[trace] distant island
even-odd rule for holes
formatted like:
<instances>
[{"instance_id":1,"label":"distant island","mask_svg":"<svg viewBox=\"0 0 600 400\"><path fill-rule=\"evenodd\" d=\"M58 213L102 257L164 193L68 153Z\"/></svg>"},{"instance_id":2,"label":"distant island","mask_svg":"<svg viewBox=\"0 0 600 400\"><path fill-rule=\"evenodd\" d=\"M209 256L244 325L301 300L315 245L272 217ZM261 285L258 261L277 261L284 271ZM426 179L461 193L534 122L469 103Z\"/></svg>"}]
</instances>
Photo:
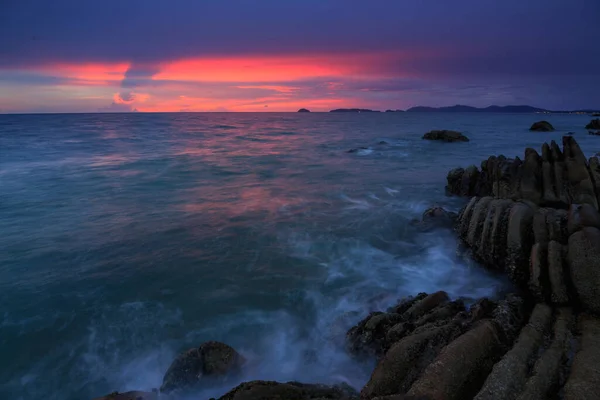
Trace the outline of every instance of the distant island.
<instances>
[{"instance_id":1,"label":"distant island","mask_svg":"<svg viewBox=\"0 0 600 400\"><path fill-rule=\"evenodd\" d=\"M377 110L365 109L355 108L351 108L349 109L336 109L329 111L332 112L350 112L354 113L369 112L381 112Z\"/></svg>"},{"instance_id":2,"label":"distant island","mask_svg":"<svg viewBox=\"0 0 600 400\"><path fill-rule=\"evenodd\" d=\"M516 105L500 106L494 105L483 108L461 105L453 105L455 106L439 107L434 107L418 106L407 109L406 112L429 112L452 113L480 112L485 113L570 113L587 114L597 112L594 110L582 110L560 111L555 111L524 105Z\"/></svg>"},{"instance_id":3,"label":"distant island","mask_svg":"<svg viewBox=\"0 0 600 400\"><path fill-rule=\"evenodd\" d=\"M311 111L305 108L302 108L300 109L296 112L303 113L307 113Z\"/></svg>"},{"instance_id":4,"label":"distant island","mask_svg":"<svg viewBox=\"0 0 600 400\"><path fill-rule=\"evenodd\" d=\"M540 108L527 105L511 105L503 106L493 105L482 108L464 105L456 105L452 106L437 107L419 106L412 107L406 110L394 109L389 109L385 110L386 113L409 112L447 113L524 113L563 114L592 114L599 113L600 111L595 109L587 109L560 111ZM377 110L358 108L341 108L330 110L330 112L339 113L378 113L382 111ZM300 112L311 112L304 108L297 111Z\"/></svg>"}]
</instances>

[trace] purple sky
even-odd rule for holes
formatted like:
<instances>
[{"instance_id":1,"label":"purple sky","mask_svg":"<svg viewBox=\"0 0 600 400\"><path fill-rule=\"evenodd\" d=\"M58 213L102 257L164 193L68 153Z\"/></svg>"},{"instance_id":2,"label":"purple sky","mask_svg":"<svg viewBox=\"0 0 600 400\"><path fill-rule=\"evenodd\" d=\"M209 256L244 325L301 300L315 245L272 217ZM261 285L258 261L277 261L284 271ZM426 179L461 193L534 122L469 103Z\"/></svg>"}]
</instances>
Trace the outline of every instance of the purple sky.
<instances>
[{"instance_id":1,"label":"purple sky","mask_svg":"<svg viewBox=\"0 0 600 400\"><path fill-rule=\"evenodd\" d=\"M554 109L600 108L600 23L600 0L477 0L371 0L237 0L110 1L40 0L0 0L0 112L139 111L201 111L220 110L243 111L292 111L304 105L316 111L348 106L379 108L404 108L416 105L440 106L461 103L475 106L525 104Z\"/></svg>"}]
</instances>

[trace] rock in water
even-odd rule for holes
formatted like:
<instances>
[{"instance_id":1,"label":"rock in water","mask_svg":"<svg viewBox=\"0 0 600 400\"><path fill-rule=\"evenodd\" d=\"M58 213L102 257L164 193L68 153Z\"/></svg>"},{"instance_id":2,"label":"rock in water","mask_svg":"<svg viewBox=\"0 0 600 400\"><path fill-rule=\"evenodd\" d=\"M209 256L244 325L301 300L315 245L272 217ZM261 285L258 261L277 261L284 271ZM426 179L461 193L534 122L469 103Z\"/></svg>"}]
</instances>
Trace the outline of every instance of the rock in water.
<instances>
[{"instance_id":1,"label":"rock in water","mask_svg":"<svg viewBox=\"0 0 600 400\"><path fill-rule=\"evenodd\" d=\"M596 129L600 129L600 119L597 118L592 120L587 124L585 128L588 129L592 130Z\"/></svg>"},{"instance_id":2,"label":"rock in water","mask_svg":"<svg viewBox=\"0 0 600 400\"><path fill-rule=\"evenodd\" d=\"M437 206L434 206L427 209L422 215L422 219L413 221L414 225L424 231L428 231L434 229L440 228L444 228L451 229L453 226L457 218L457 213L447 211L441 207Z\"/></svg>"},{"instance_id":3,"label":"rock in water","mask_svg":"<svg viewBox=\"0 0 600 400\"><path fill-rule=\"evenodd\" d=\"M246 360L231 347L223 343L211 341L202 344L199 348L192 348L180 354L173 362L165 374L161 388L161 392L168 392L179 389L184 389L193 387L205 381L210 381L211 379L223 379L239 371Z\"/></svg>"},{"instance_id":4,"label":"rock in water","mask_svg":"<svg viewBox=\"0 0 600 400\"><path fill-rule=\"evenodd\" d=\"M538 122L533 123L529 130L532 131L546 132L555 130L554 128L549 122L545 121L538 121Z\"/></svg>"},{"instance_id":5,"label":"rock in water","mask_svg":"<svg viewBox=\"0 0 600 400\"><path fill-rule=\"evenodd\" d=\"M302 108L297 111L300 113L307 113L311 111L305 108Z\"/></svg>"},{"instance_id":6,"label":"rock in water","mask_svg":"<svg viewBox=\"0 0 600 400\"><path fill-rule=\"evenodd\" d=\"M316 400L320 399L339 400L358 400L358 393L348 386L344 385L329 386L316 384L305 384L294 382L281 383L272 381L250 381L241 384L218 399L220 400Z\"/></svg>"},{"instance_id":7,"label":"rock in water","mask_svg":"<svg viewBox=\"0 0 600 400\"><path fill-rule=\"evenodd\" d=\"M467 142L470 140L461 133L456 131L448 130L432 130L424 135L422 139L429 140L434 140L448 142Z\"/></svg>"}]
</instances>

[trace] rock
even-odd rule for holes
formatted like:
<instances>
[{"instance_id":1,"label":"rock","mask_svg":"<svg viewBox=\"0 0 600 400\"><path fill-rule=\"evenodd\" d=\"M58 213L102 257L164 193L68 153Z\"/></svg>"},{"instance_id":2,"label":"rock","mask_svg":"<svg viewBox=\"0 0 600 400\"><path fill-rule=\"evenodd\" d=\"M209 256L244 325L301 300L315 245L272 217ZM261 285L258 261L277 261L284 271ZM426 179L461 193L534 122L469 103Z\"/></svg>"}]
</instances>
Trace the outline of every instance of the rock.
<instances>
[{"instance_id":1,"label":"rock","mask_svg":"<svg viewBox=\"0 0 600 400\"><path fill-rule=\"evenodd\" d=\"M378 312L373 312L347 332L347 348L350 353L359 356L382 356L394 343L410 333L419 326L442 319L448 319L449 310L435 309L439 306L446 305L449 301L448 295L441 291L430 295L420 294L416 297L403 300L398 306L392 307L388 313ZM456 310L454 314L464 310L463 302L451 302L454 304L449 308Z\"/></svg>"},{"instance_id":2,"label":"rock","mask_svg":"<svg viewBox=\"0 0 600 400\"><path fill-rule=\"evenodd\" d=\"M581 342L580 349L575 355L572 366L570 375L564 387L564 400L593 400L597 399L600 392L600 368L598 368L598 360L600 360L600 320L592 316L583 314L579 318L579 328L581 332Z\"/></svg>"},{"instance_id":3,"label":"rock","mask_svg":"<svg viewBox=\"0 0 600 400\"><path fill-rule=\"evenodd\" d=\"M588 134L591 135L600 136L600 131L588 131Z\"/></svg>"},{"instance_id":4,"label":"rock","mask_svg":"<svg viewBox=\"0 0 600 400\"><path fill-rule=\"evenodd\" d=\"M447 176L447 181L446 192L449 194L453 194L465 196L470 195L467 193L462 193L461 190L462 178L465 171L463 168L455 168L450 171Z\"/></svg>"},{"instance_id":5,"label":"rock","mask_svg":"<svg viewBox=\"0 0 600 400\"><path fill-rule=\"evenodd\" d=\"M571 203L585 204L589 204L598 210L598 201L596 197L594 184L590 175L586 159L581 149L575 140L571 137L565 135L563 142L566 171L566 176Z\"/></svg>"},{"instance_id":6,"label":"rock","mask_svg":"<svg viewBox=\"0 0 600 400\"><path fill-rule=\"evenodd\" d=\"M470 140L461 133L456 131L448 130L434 130L427 133L423 136L423 139L428 140L434 140L448 142L467 142Z\"/></svg>"},{"instance_id":7,"label":"rock","mask_svg":"<svg viewBox=\"0 0 600 400\"><path fill-rule=\"evenodd\" d=\"M95 399L96 400L159 400L158 393L152 392L131 391L129 392L121 393L115 392L110 394L106 396ZM160 399L169 400L162 396L161 395Z\"/></svg>"},{"instance_id":8,"label":"rock","mask_svg":"<svg viewBox=\"0 0 600 400\"><path fill-rule=\"evenodd\" d=\"M569 208L567 220L567 228L569 236L585 227L594 227L600 229L600 213L589 204L577 205L579 204L572 204Z\"/></svg>"},{"instance_id":9,"label":"rock","mask_svg":"<svg viewBox=\"0 0 600 400\"><path fill-rule=\"evenodd\" d=\"M375 368L369 381L361 392L361 397L369 399L373 397L405 393L429 363L433 361L443 347L460 335L461 331L459 324L453 322L440 327L432 327L420 333L407 336L392 346Z\"/></svg>"},{"instance_id":10,"label":"rock","mask_svg":"<svg viewBox=\"0 0 600 400\"><path fill-rule=\"evenodd\" d=\"M492 371L474 400L514 400L522 390L527 380L529 373L529 366L532 360L537 356L537 352L543 342L544 337L549 330L552 320L552 310L547 304L537 304L532 313L528 323L522 330L513 348L494 366Z\"/></svg>"},{"instance_id":11,"label":"rock","mask_svg":"<svg viewBox=\"0 0 600 400\"><path fill-rule=\"evenodd\" d=\"M532 124L532 125L529 130L532 131L538 131L545 132L552 131L556 130L554 128L549 122L545 121L539 121Z\"/></svg>"},{"instance_id":12,"label":"rock","mask_svg":"<svg viewBox=\"0 0 600 400\"><path fill-rule=\"evenodd\" d=\"M564 268L565 260L564 256L566 252L562 245L553 240L548 243L548 253L547 257L548 263L548 272L551 289L551 302L556 305L565 305L569 304L569 297L567 287L565 280L565 270Z\"/></svg>"},{"instance_id":13,"label":"rock","mask_svg":"<svg viewBox=\"0 0 600 400\"><path fill-rule=\"evenodd\" d=\"M329 386L316 384L304 384L296 382L281 383L272 381L252 381L248 382L244 382L221 397L217 400L322 400L326 399L333 400L358 400L358 393L346 385Z\"/></svg>"},{"instance_id":14,"label":"rock","mask_svg":"<svg viewBox=\"0 0 600 400\"><path fill-rule=\"evenodd\" d=\"M456 221L457 213L449 212L438 206L434 206L427 209L422 215L422 219L415 224L423 230L427 231L438 228L444 228L451 229Z\"/></svg>"},{"instance_id":15,"label":"rock","mask_svg":"<svg viewBox=\"0 0 600 400\"><path fill-rule=\"evenodd\" d=\"M572 309L562 308L557 311L557 316L553 331L553 339L549 347L540 357L535 364L531 376L526 383L523 391L517 399L522 400L547 399L552 397L559 388L560 370L563 363L567 358L569 345L571 338L570 326L572 322Z\"/></svg>"},{"instance_id":16,"label":"rock","mask_svg":"<svg viewBox=\"0 0 600 400\"><path fill-rule=\"evenodd\" d=\"M246 360L231 347L223 343L211 341L202 344L199 348L192 348L181 354L175 359L165 374L161 388L161 392L169 392L174 390L191 388L203 383L210 383L213 379L222 380L239 372Z\"/></svg>"},{"instance_id":17,"label":"rock","mask_svg":"<svg viewBox=\"0 0 600 400\"><path fill-rule=\"evenodd\" d=\"M568 254L567 258L569 267L571 280L574 287L584 308L596 314L600 314L600 229L593 227L584 227L580 231L576 232L569 237L568 246Z\"/></svg>"},{"instance_id":18,"label":"rock","mask_svg":"<svg viewBox=\"0 0 600 400\"><path fill-rule=\"evenodd\" d=\"M347 349L351 354L358 356L378 356L383 354L387 348L387 343L386 338L388 330L403 320L401 314L392 313L373 312L346 333Z\"/></svg>"},{"instance_id":19,"label":"rock","mask_svg":"<svg viewBox=\"0 0 600 400\"><path fill-rule=\"evenodd\" d=\"M491 320L482 320L476 327L457 338L444 348L434 361L426 367L424 371L406 394L416 396L428 396L434 399L455 400L469 399L473 397L499 357L502 346L501 337L497 323Z\"/></svg>"},{"instance_id":20,"label":"rock","mask_svg":"<svg viewBox=\"0 0 600 400\"><path fill-rule=\"evenodd\" d=\"M300 109L296 112L303 113L307 113L311 111L305 108L302 108Z\"/></svg>"},{"instance_id":21,"label":"rock","mask_svg":"<svg viewBox=\"0 0 600 400\"><path fill-rule=\"evenodd\" d=\"M369 150L369 148L367 147L361 146L363 147L354 148L347 151L347 153L355 153L361 150Z\"/></svg>"},{"instance_id":22,"label":"rock","mask_svg":"<svg viewBox=\"0 0 600 400\"><path fill-rule=\"evenodd\" d=\"M600 119L596 118L598 119L593 119L584 127L587 129L593 130L594 129L600 129Z\"/></svg>"},{"instance_id":23,"label":"rock","mask_svg":"<svg viewBox=\"0 0 600 400\"><path fill-rule=\"evenodd\" d=\"M519 286L523 286L529 280L529 261L530 251L534 241L532 225L535 212L534 208L525 203L519 202L512 207L508 217L506 261L505 269L510 279Z\"/></svg>"}]
</instances>

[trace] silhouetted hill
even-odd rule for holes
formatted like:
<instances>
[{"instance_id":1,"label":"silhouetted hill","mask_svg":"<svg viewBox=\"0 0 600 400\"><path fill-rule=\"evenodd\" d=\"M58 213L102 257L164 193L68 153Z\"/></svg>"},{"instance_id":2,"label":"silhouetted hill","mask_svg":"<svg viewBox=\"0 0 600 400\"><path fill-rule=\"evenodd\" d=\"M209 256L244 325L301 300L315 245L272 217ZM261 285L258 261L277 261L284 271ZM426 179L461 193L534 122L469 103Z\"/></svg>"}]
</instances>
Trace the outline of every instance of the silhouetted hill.
<instances>
[{"instance_id":1,"label":"silhouetted hill","mask_svg":"<svg viewBox=\"0 0 600 400\"><path fill-rule=\"evenodd\" d=\"M552 112L552 111L534 107L525 105L498 106L494 105L484 108L480 108L463 105L454 105L456 106L440 107L428 107L420 106L409 108L406 112L481 112L512 113L525 113L548 112Z\"/></svg>"},{"instance_id":2,"label":"silhouetted hill","mask_svg":"<svg viewBox=\"0 0 600 400\"><path fill-rule=\"evenodd\" d=\"M379 112L381 111L367 109L351 108L347 109L336 109L329 111L332 112L352 112L356 113L365 112Z\"/></svg>"}]
</instances>

